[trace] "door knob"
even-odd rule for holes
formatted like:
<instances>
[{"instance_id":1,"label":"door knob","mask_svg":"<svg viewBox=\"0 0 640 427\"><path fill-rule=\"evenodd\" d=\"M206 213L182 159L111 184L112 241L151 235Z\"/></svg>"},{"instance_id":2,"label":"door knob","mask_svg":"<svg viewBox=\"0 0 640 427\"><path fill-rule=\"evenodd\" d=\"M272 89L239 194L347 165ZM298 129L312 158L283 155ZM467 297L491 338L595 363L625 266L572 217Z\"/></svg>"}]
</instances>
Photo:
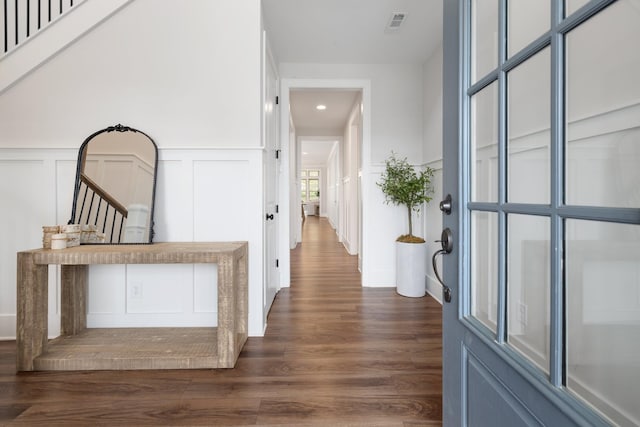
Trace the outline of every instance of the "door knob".
<instances>
[{"instance_id":1,"label":"door knob","mask_svg":"<svg viewBox=\"0 0 640 427\"><path fill-rule=\"evenodd\" d=\"M443 289L443 293L444 299L447 303L451 302L451 289L445 285L437 269L436 259L439 255L451 253L453 249L453 242L452 233L449 228L445 228L442 232L441 239L436 241L441 243L442 249L435 252L432 258L432 264L435 276L440 283Z\"/></svg>"},{"instance_id":2,"label":"door knob","mask_svg":"<svg viewBox=\"0 0 640 427\"><path fill-rule=\"evenodd\" d=\"M266 220L273 220L274 218L274 214L266 214Z\"/></svg>"}]
</instances>

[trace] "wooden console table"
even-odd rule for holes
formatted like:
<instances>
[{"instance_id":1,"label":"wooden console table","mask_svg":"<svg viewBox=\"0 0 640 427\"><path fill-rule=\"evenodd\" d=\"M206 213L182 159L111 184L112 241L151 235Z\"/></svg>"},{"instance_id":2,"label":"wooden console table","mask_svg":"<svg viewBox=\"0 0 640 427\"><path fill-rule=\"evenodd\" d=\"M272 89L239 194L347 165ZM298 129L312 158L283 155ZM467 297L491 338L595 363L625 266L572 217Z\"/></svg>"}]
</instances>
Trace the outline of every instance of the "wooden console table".
<instances>
[{"instance_id":1,"label":"wooden console table","mask_svg":"<svg viewBox=\"0 0 640 427\"><path fill-rule=\"evenodd\" d=\"M17 371L48 370L177 369L233 368L247 338L248 328L248 271L247 242L199 243L156 243L148 245L87 245L59 250L39 249L17 253ZM86 329L88 266L95 264L192 264L215 263L218 267L218 328L150 328ZM61 337L48 341L48 265L61 265Z\"/></svg>"}]
</instances>

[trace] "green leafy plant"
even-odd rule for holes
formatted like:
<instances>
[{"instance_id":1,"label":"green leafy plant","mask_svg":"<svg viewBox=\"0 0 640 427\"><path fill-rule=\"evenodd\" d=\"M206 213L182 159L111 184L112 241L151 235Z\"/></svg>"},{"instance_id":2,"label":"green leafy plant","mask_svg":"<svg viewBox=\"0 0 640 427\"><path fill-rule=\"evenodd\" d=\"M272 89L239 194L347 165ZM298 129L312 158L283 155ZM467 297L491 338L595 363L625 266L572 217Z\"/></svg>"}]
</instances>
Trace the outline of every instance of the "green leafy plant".
<instances>
[{"instance_id":1,"label":"green leafy plant","mask_svg":"<svg viewBox=\"0 0 640 427\"><path fill-rule=\"evenodd\" d=\"M390 156L385 162L386 166L380 181L376 183L381 189L385 196L385 204L404 205L407 209L409 229L409 233L398 237L397 241L408 243L421 243L425 241L424 239L413 235L412 218L412 212L419 212L423 203L428 203L432 200L432 196L434 189L431 181L434 171L428 167L418 172L413 166L409 164L406 158L399 159L393 151Z\"/></svg>"}]
</instances>

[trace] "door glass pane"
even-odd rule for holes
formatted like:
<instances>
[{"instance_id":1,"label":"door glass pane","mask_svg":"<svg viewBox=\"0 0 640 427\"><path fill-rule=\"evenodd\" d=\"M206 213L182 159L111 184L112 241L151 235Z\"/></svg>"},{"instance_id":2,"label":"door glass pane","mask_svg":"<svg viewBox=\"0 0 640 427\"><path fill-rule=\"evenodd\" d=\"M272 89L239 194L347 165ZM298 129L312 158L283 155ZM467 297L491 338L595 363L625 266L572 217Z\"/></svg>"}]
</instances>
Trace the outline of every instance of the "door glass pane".
<instances>
[{"instance_id":1,"label":"door glass pane","mask_svg":"<svg viewBox=\"0 0 640 427\"><path fill-rule=\"evenodd\" d=\"M317 179L309 179L309 201L315 201L319 200L319 180Z\"/></svg>"},{"instance_id":2,"label":"door glass pane","mask_svg":"<svg viewBox=\"0 0 640 427\"><path fill-rule=\"evenodd\" d=\"M640 226L577 220L566 220L566 269L567 387L574 393L597 408L618 425L640 425L640 407L638 403L640 389Z\"/></svg>"},{"instance_id":3,"label":"door glass pane","mask_svg":"<svg viewBox=\"0 0 640 427\"><path fill-rule=\"evenodd\" d=\"M589 0L566 0L565 2L566 14L567 16L578 10L579 8L583 6L589 2Z\"/></svg>"},{"instance_id":4,"label":"door glass pane","mask_svg":"<svg viewBox=\"0 0 640 427\"><path fill-rule=\"evenodd\" d=\"M549 30L550 20L550 0L509 0L507 9L508 17L507 25L508 35L508 55L511 56L517 52Z\"/></svg>"},{"instance_id":5,"label":"door glass pane","mask_svg":"<svg viewBox=\"0 0 640 427\"><path fill-rule=\"evenodd\" d=\"M304 201L302 202L307 201L307 181L306 179L302 179L301 182L301 200Z\"/></svg>"},{"instance_id":6,"label":"door glass pane","mask_svg":"<svg viewBox=\"0 0 640 427\"><path fill-rule=\"evenodd\" d=\"M471 97L471 192L473 201L493 202L497 201L498 191L498 86L495 82Z\"/></svg>"},{"instance_id":7,"label":"door glass pane","mask_svg":"<svg viewBox=\"0 0 640 427\"><path fill-rule=\"evenodd\" d=\"M471 13L471 39L472 59L471 80L475 82L483 77L498 66L498 0L472 0Z\"/></svg>"},{"instance_id":8,"label":"door glass pane","mask_svg":"<svg viewBox=\"0 0 640 427\"><path fill-rule=\"evenodd\" d=\"M549 193L550 165L550 49L546 48L508 73L508 157L507 161L508 181L508 202L548 204L550 199Z\"/></svg>"},{"instance_id":9,"label":"door glass pane","mask_svg":"<svg viewBox=\"0 0 640 427\"><path fill-rule=\"evenodd\" d=\"M640 75L640 50L637 45L640 35L640 8L636 0L620 0L567 34L567 133L566 158L566 204L619 207L640 207Z\"/></svg>"},{"instance_id":10,"label":"door glass pane","mask_svg":"<svg viewBox=\"0 0 640 427\"><path fill-rule=\"evenodd\" d=\"M498 273L498 254L497 250L498 232L498 218L496 213L474 211L472 214L471 249L471 314L495 333L497 329Z\"/></svg>"},{"instance_id":11,"label":"door glass pane","mask_svg":"<svg viewBox=\"0 0 640 427\"><path fill-rule=\"evenodd\" d=\"M508 232L507 272L508 318L508 343L515 348L545 372L549 373L550 315L550 254L549 250L550 222L548 217L521 215L513 215L507 216Z\"/></svg>"}]
</instances>

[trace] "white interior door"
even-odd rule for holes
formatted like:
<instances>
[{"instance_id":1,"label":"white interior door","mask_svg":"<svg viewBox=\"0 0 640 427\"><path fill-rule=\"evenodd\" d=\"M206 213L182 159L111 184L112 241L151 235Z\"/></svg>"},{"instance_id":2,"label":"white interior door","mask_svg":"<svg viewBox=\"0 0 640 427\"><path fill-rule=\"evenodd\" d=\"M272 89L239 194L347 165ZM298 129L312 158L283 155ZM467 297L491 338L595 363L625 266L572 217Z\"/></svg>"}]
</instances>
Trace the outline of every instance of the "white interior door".
<instances>
[{"instance_id":1,"label":"white interior door","mask_svg":"<svg viewBox=\"0 0 640 427\"><path fill-rule=\"evenodd\" d=\"M278 131L278 114L279 108L277 103L278 89L278 81L276 69L268 50L266 48L265 71L264 130L265 134L265 211L264 215L265 223L264 231L265 241L265 274L264 307L265 325L267 315L280 286L278 250L279 246L279 212L278 199L280 155Z\"/></svg>"},{"instance_id":2,"label":"white interior door","mask_svg":"<svg viewBox=\"0 0 640 427\"><path fill-rule=\"evenodd\" d=\"M444 373L443 396L444 425L516 426L521 425L640 425L640 367L637 356L640 349L640 110L640 51L635 45L640 38L640 3L636 0L444 0L444 194L452 194L452 210L442 221L451 233L452 251L443 258L444 282L452 288L452 301L444 304L443 321Z\"/></svg>"}]
</instances>

